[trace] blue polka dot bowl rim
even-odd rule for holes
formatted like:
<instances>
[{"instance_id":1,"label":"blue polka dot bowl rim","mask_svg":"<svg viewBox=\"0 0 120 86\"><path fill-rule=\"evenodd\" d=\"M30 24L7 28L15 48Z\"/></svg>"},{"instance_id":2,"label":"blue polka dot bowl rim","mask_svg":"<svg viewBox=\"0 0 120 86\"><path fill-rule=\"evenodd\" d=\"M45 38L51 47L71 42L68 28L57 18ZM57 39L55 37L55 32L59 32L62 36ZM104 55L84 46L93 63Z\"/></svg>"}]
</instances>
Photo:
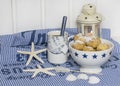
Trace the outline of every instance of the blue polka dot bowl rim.
<instances>
[{"instance_id":1,"label":"blue polka dot bowl rim","mask_svg":"<svg viewBox=\"0 0 120 86\"><path fill-rule=\"evenodd\" d=\"M100 51L82 51L72 48L71 46L74 42L74 40L71 40L69 43L69 48L70 54L75 62L79 64L80 66L80 70L81 72L90 73L94 73L92 74L96 73L94 74L99 73L102 71L101 65L102 65L107 62L111 55L112 51L114 47L114 44L110 41L105 39L101 39L102 44L103 43L107 43L108 44L110 48L106 50Z\"/></svg>"}]
</instances>

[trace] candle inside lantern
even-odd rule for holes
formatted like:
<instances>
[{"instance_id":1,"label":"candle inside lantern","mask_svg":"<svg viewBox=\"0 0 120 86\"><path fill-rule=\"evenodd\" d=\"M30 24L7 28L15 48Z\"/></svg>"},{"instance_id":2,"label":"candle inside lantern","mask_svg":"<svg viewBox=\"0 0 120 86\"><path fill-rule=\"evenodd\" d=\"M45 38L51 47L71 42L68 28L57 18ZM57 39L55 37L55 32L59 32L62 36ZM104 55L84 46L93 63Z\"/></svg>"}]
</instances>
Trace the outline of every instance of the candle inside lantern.
<instances>
[{"instance_id":1,"label":"candle inside lantern","mask_svg":"<svg viewBox=\"0 0 120 86\"><path fill-rule=\"evenodd\" d=\"M87 33L86 36L93 36L93 31L91 29L91 32Z\"/></svg>"}]
</instances>

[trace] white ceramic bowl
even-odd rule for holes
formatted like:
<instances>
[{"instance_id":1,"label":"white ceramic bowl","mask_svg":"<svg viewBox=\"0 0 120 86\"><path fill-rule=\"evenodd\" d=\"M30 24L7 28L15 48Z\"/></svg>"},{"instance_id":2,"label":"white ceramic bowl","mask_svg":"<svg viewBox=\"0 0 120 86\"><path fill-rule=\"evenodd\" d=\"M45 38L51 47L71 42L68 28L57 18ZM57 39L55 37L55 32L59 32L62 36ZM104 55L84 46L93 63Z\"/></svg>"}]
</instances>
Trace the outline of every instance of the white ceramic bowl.
<instances>
[{"instance_id":1,"label":"white ceramic bowl","mask_svg":"<svg viewBox=\"0 0 120 86\"><path fill-rule=\"evenodd\" d=\"M109 49L102 51L91 51L93 52L85 51L80 51L75 49L71 47L71 43L72 45L74 41L71 41L69 44L69 50L72 57L74 61L78 63L80 65L81 65L80 71L82 72L89 73L94 73L92 74L96 73L97 74L101 72L102 70L101 65L102 65L107 62L111 55L111 53L114 47L114 44L111 42L107 40L103 39L101 39L102 43L106 43L111 47Z\"/></svg>"}]
</instances>

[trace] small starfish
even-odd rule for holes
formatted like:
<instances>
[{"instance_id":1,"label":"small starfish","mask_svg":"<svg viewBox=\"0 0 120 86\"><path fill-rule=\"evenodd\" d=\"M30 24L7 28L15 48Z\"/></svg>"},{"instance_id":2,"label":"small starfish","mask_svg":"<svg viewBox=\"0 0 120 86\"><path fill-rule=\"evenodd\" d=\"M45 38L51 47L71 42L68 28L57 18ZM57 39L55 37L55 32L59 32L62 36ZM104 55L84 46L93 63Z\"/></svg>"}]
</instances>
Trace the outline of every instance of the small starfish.
<instances>
[{"instance_id":1,"label":"small starfish","mask_svg":"<svg viewBox=\"0 0 120 86\"><path fill-rule=\"evenodd\" d=\"M32 74L32 78L33 78L40 72L53 76L57 75L51 72L48 71L50 70L54 70L56 68L43 68L39 65L36 66L39 68L35 69L30 69L24 70L22 71L29 72L34 72L33 76Z\"/></svg>"},{"instance_id":2,"label":"small starfish","mask_svg":"<svg viewBox=\"0 0 120 86\"><path fill-rule=\"evenodd\" d=\"M42 50L35 51L34 47L34 43L32 41L31 52L23 51L17 51L18 53L25 54L29 54L30 55L28 61L26 62L26 66L29 64L33 57L42 63L44 63L44 61L36 55L42 52L46 51L46 49L42 49Z\"/></svg>"}]
</instances>

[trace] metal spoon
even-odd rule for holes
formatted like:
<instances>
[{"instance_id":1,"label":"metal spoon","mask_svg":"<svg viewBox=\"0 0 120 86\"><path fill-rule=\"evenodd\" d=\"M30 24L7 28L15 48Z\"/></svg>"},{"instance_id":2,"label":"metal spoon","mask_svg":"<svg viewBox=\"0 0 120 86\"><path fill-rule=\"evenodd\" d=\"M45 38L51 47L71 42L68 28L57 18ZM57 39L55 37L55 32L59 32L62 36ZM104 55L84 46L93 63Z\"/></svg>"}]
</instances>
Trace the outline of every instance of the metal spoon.
<instances>
[{"instance_id":1,"label":"metal spoon","mask_svg":"<svg viewBox=\"0 0 120 86\"><path fill-rule=\"evenodd\" d=\"M63 16L62 25L61 29L60 36L64 36L64 32L66 27L67 16Z\"/></svg>"}]
</instances>

